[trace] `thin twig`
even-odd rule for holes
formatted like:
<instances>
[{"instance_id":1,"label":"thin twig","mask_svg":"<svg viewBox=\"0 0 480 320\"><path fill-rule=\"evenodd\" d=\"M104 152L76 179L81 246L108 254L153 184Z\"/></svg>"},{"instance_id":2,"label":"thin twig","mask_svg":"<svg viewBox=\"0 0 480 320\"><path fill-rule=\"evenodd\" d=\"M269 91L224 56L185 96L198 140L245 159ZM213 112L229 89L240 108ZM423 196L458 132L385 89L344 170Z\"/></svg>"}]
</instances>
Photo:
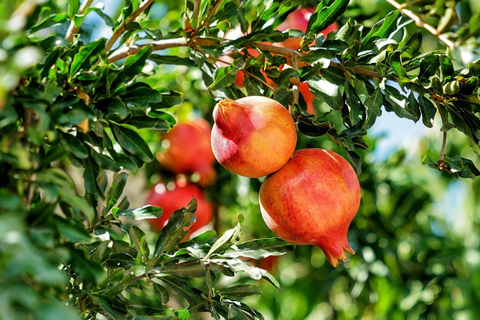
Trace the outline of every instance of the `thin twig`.
<instances>
[{"instance_id":1,"label":"thin twig","mask_svg":"<svg viewBox=\"0 0 480 320\"><path fill-rule=\"evenodd\" d=\"M447 140L447 131L443 131L443 135L442 148L441 147L439 162L443 162L443 161L445 157L446 148Z\"/></svg>"},{"instance_id":2,"label":"thin twig","mask_svg":"<svg viewBox=\"0 0 480 320\"><path fill-rule=\"evenodd\" d=\"M268 83L264 80L252 73L246 70L242 70L245 74L256 80L260 82L266 86L273 92L277 91L276 90L276 88Z\"/></svg>"},{"instance_id":3,"label":"thin twig","mask_svg":"<svg viewBox=\"0 0 480 320\"><path fill-rule=\"evenodd\" d=\"M405 8L394 0L385 0L393 6L403 14L413 20L416 24L418 26L425 29L431 33L435 36L447 46L448 48L453 49L454 47L454 43L450 40L445 35L440 33L437 29L432 26L428 24L423 22L416 14L409 10Z\"/></svg>"},{"instance_id":4,"label":"thin twig","mask_svg":"<svg viewBox=\"0 0 480 320\"><path fill-rule=\"evenodd\" d=\"M73 36L77 33L80 27L81 26L76 27L75 25L75 21L74 17L71 18L73 19L71 22L68 29L66 34L65 39L70 42L73 40ZM85 13L88 8L90 7L93 0L85 0L80 7L77 13L77 14L81 15Z\"/></svg>"},{"instance_id":5,"label":"thin twig","mask_svg":"<svg viewBox=\"0 0 480 320\"><path fill-rule=\"evenodd\" d=\"M146 46L151 45L153 48L153 50L159 50L176 47L182 47L190 45L186 38L175 38L171 39L164 39L139 45L135 45L127 47L124 47L113 52L108 58L108 63L112 63L119 60L135 54L139 51Z\"/></svg>"},{"instance_id":6,"label":"thin twig","mask_svg":"<svg viewBox=\"0 0 480 320\"><path fill-rule=\"evenodd\" d=\"M137 10L130 15L122 25L122 26L117 29L112 35L108 42L107 43L105 48L105 52L108 52L112 47L120 36L125 32L127 25L133 21L144 11L155 1L153 0L146 0L142 3L141 3Z\"/></svg>"},{"instance_id":7,"label":"thin twig","mask_svg":"<svg viewBox=\"0 0 480 320\"><path fill-rule=\"evenodd\" d=\"M297 56L297 58L304 57L305 53L295 50L287 48L279 47L271 45L257 43L252 45L263 51L266 51L277 54L290 57ZM386 77L382 74L372 70L355 67L351 72L368 76L377 78L382 79ZM328 65L346 72L344 71L350 70L345 67L340 63L335 62L331 60ZM387 76L388 79L396 81L398 79L393 76L391 77Z\"/></svg>"},{"instance_id":8,"label":"thin twig","mask_svg":"<svg viewBox=\"0 0 480 320\"><path fill-rule=\"evenodd\" d=\"M296 80L293 84L292 89L293 99L292 104L289 105L288 110L292 115L293 113L293 105L297 104L298 106L299 94L299 79L294 79ZM298 71L299 66L298 63L298 55L296 54L292 54L291 56L292 66L294 70Z\"/></svg>"},{"instance_id":9,"label":"thin twig","mask_svg":"<svg viewBox=\"0 0 480 320\"><path fill-rule=\"evenodd\" d=\"M132 283L133 283L139 280L146 278L148 276L145 274L143 274L132 278L130 281Z\"/></svg>"},{"instance_id":10,"label":"thin twig","mask_svg":"<svg viewBox=\"0 0 480 320\"><path fill-rule=\"evenodd\" d=\"M210 18L215 14L224 0L217 0L215 4L213 5L212 9L210 9L207 16L203 21L201 25L194 31L193 35L197 35L199 31L208 26Z\"/></svg>"}]
</instances>

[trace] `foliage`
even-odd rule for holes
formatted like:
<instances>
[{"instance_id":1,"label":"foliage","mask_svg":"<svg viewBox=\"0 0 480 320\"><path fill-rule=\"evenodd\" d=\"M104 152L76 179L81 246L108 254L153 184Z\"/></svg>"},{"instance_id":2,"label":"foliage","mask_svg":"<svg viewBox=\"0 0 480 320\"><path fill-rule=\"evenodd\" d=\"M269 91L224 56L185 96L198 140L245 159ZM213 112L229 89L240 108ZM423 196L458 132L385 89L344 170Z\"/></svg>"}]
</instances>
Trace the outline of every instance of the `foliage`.
<instances>
[{"instance_id":1,"label":"foliage","mask_svg":"<svg viewBox=\"0 0 480 320\"><path fill-rule=\"evenodd\" d=\"M386 319L421 318L449 319L462 310L469 316L477 313L478 306L468 302L478 300L478 275L467 256L479 248L477 243L466 249L462 240L429 222L436 193L426 187L428 183L405 172L403 159L390 159L381 170L367 160L366 151L375 149L367 134L384 110L431 128L439 118L442 141L438 156L425 156L424 164L459 177L475 179L480 173L471 154L447 139L447 134L467 143L473 152L480 155L479 60L463 65L458 56L478 44L478 13L464 1L424 1L421 6L412 1L410 13L383 4L374 12L363 10L361 3L346 0L282 1L193 0L184 4L171 1L120 1L117 12L90 6L91 1L13 1L0 3L0 319L94 319L98 318L187 319L206 311L216 319L262 319L267 314L276 319L318 318L382 317ZM227 97L235 99L249 94L273 97L291 111L302 134L298 145L337 148L357 167L363 190L362 208L354 222L351 241L359 253L338 270L330 271L314 248L302 247L279 261L287 267L277 281L269 272L246 261L284 255L295 247L270 235L258 222L258 180L235 177L218 167L218 182L207 190L218 207L217 231L207 231L192 239L184 239L195 218L196 200L175 212L159 235L148 231L140 221L161 216L162 209L147 205L132 209L125 191L129 175L145 171L151 185L159 173L155 155L159 132L166 132L191 110L208 119L215 100ZM298 5L316 7L304 35L297 30L279 31L275 29ZM307 296L302 309L287 315L280 307L291 295L300 301L314 280L323 283ZM316 115L307 113L305 97L298 93L299 82L306 82L316 98ZM274 45L292 36L303 37L298 51ZM463 304L449 305L451 289L463 291ZM245 35L234 40L223 39L226 31L239 27ZM336 20L342 27L326 36L317 33ZM433 24L438 47L424 49ZM238 71L244 72L243 89L234 84ZM106 26L110 33L96 37L96 26ZM411 16L421 18L420 28L411 24ZM227 55L233 60L227 66L218 64ZM265 279L270 287L250 282ZM433 179L449 181L445 176L434 175ZM471 272L474 282L462 281ZM346 305L332 298L344 296ZM306 267L308 277L298 276ZM95 15L101 22L88 22ZM477 179L471 184L478 190Z\"/></svg>"}]
</instances>

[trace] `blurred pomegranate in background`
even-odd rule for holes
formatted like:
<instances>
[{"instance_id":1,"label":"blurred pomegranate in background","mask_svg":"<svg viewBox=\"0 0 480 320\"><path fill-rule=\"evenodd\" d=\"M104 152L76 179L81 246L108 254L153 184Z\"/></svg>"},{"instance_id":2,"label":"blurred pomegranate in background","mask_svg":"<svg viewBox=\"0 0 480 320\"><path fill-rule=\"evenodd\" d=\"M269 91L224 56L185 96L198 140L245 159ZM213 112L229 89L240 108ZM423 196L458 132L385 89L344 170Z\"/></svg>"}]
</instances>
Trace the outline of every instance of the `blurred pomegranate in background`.
<instances>
[{"instance_id":1,"label":"blurred pomegranate in background","mask_svg":"<svg viewBox=\"0 0 480 320\"><path fill-rule=\"evenodd\" d=\"M163 215L155 219L150 219L149 222L153 230L159 231L164 227L173 212L184 207L195 197L197 201L197 209L195 213L197 218L195 223L190 230L189 235L194 232L210 223L213 217L213 205L206 199L204 191L200 187L185 180L181 179L174 182L166 184L162 182L158 183L150 192L147 199L146 203L163 208Z\"/></svg>"},{"instance_id":2,"label":"blurred pomegranate in background","mask_svg":"<svg viewBox=\"0 0 480 320\"><path fill-rule=\"evenodd\" d=\"M158 153L156 156L161 165L165 168L176 174L182 174L191 175L197 173L199 176L198 183L203 186L210 185L215 180L216 174L213 167L215 160L212 150L210 140L211 126L206 120L201 118L199 119L181 122L174 126L169 132L162 134L162 143L165 147L164 151Z\"/></svg>"}]
</instances>

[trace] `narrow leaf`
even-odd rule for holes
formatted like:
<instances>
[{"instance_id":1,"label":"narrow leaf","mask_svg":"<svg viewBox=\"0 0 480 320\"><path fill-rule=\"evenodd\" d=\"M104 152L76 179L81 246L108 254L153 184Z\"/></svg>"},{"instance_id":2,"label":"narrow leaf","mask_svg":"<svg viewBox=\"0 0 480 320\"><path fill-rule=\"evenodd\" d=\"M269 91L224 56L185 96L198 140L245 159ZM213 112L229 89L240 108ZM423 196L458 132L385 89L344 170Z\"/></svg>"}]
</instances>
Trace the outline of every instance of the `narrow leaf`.
<instances>
[{"instance_id":1,"label":"narrow leaf","mask_svg":"<svg viewBox=\"0 0 480 320\"><path fill-rule=\"evenodd\" d=\"M117 125L113 123L110 123L111 128L114 136L117 141L123 149L131 153L137 157L142 161L149 162L153 160L153 156L146 142L141 138L139 134L132 130L126 127L121 125Z\"/></svg>"}]
</instances>

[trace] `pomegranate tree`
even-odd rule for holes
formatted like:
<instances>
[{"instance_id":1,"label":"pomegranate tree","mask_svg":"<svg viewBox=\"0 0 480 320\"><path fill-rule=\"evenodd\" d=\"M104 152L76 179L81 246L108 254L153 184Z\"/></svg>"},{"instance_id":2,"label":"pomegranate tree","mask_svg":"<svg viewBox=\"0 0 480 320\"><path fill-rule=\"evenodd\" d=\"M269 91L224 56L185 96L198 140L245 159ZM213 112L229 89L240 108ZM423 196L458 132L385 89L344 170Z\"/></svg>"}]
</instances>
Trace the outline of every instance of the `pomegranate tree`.
<instances>
[{"instance_id":1,"label":"pomegranate tree","mask_svg":"<svg viewBox=\"0 0 480 320\"><path fill-rule=\"evenodd\" d=\"M286 241L296 244L311 244L321 248L333 266L338 266L338 260L346 260L346 252L354 253L349 244L346 236L350 224L358 210L360 202L360 186L355 171L347 161L335 152L314 148L296 151L291 159L279 170L266 178L261 187L259 194L262 217L269 228L277 235Z\"/></svg>"},{"instance_id":2,"label":"pomegranate tree","mask_svg":"<svg viewBox=\"0 0 480 320\"><path fill-rule=\"evenodd\" d=\"M213 113L214 123L211 136L213 153L220 164L230 171L243 176L254 178L265 176L276 171L282 167L292 155L295 149L297 138L296 128L292 117L283 105L272 99L260 96L249 96L237 100L225 99L219 102L215 107Z\"/></svg>"}]
</instances>

